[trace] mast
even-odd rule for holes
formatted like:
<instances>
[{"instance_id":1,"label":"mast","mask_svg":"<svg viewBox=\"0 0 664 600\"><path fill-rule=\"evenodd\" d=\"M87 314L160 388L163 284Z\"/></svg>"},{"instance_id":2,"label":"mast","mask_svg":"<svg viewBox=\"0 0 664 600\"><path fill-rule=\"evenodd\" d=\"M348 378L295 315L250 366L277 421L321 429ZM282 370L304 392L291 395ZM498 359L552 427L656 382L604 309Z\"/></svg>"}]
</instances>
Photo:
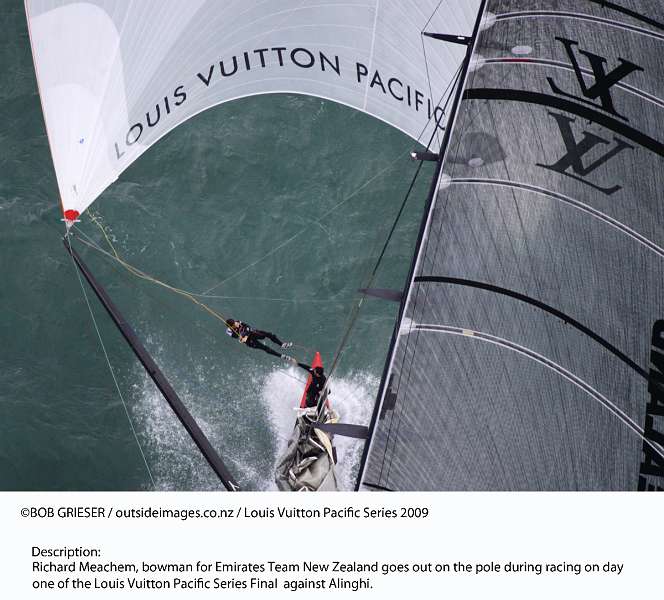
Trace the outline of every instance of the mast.
<instances>
[{"instance_id":1,"label":"mast","mask_svg":"<svg viewBox=\"0 0 664 600\"><path fill-rule=\"evenodd\" d=\"M73 259L77 267L80 271L144 368L164 397L221 482L228 491L240 491L239 485L181 400L164 375L143 345L131 326L126 320L112 301L104 288L99 283L71 244L69 236L62 239L66 249Z\"/></svg>"},{"instance_id":2,"label":"mast","mask_svg":"<svg viewBox=\"0 0 664 600\"><path fill-rule=\"evenodd\" d=\"M360 487L379 414L386 394L388 377L394 357L401 324L405 309L409 301L414 277L421 253L422 246L432 212L435 205L435 197L440 177L450 141L463 91L465 87L469 66L476 44L482 19L485 11L487 0L482 0L471 37L423 33L435 39L453 43L464 44L468 47L463 61L461 74L455 94L448 121L437 158L437 163L428 194L413 257L402 295L397 319L395 323L376 401L374 407L369 427L368 438L364 446L355 488L357 492Z\"/></svg>"}]
</instances>

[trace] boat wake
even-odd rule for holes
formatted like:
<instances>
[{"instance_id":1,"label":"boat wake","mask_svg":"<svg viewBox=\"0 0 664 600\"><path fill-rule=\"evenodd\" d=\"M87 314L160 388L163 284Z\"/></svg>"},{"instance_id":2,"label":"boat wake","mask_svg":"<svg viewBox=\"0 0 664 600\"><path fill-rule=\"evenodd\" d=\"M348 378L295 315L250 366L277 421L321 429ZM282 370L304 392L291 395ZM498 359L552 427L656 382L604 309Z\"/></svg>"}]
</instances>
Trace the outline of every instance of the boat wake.
<instances>
[{"instance_id":1,"label":"boat wake","mask_svg":"<svg viewBox=\"0 0 664 600\"><path fill-rule=\"evenodd\" d=\"M305 385L305 373L292 367L287 369L275 369L265 377L261 399L268 412L268 417L274 440L275 450L272 473L278 459L284 451L294 426L296 415L295 409L298 405ZM343 377L333 376L330 385L330 403L339 416L341 422L369 425L373 404L380 382L375 376L361 372L349 374ZM333 440L337 450L338 463L336 470L340 490L352 490L360 463L363 444L362 440L336 436ZM260 489L267 490L277 490L273 478L264 482Z\"/></svg>"},{"instance_id":2,"label":"boat wake","mask_svg":"<svg viewBox=\"0 0 664 600\"><path fill-rule=\"evenodd\" d=\"M132 408L132 415L136 422L137 434L140 440L155 483L155 488L161 491L184 490L220 490L220 483L158 390L147 376L142 376L141 381L133 386L133 397L136 401ZM196 422L207 435L216 429L203 419L200 414L195 414ZM191 403L179 387L179 392L184 403L191 410Z\"/></svg>"},{"instance_id":3,"label":"boat wake","mask_svg":"<svg viewBox=\"0 0 664 600\"><path fill-rule=\"evenodd\" d=\"M199 369L180 372L168 358L160 345L155 353L159 361L167 367L174 387L200 427L245 490L276 490L274 479L276 462L285 449L295 422L296 412L305 384L305 373L293 367L279 367L258 376L253 365L242 367L230 373L209 364ZM219 490L221 485L160 393L138 365L133 371L127 400L137 434L158 490ZM330 399L342 422L368 425L380 379L363 371L332 378ZM352 491L361 458L362 440L335 436L338 460L337 475L340 489Z\"/></svg>"}]
</instances>

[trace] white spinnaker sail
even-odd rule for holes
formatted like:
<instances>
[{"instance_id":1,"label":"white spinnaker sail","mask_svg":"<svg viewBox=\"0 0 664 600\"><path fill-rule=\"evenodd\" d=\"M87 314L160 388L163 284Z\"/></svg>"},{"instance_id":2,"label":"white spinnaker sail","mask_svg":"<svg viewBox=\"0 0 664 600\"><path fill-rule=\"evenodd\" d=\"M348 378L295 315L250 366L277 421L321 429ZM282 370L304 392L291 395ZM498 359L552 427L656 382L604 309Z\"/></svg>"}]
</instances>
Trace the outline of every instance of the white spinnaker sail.
<instances>
[{"instance_id":1,"label":"white spinnaker sail","mask_svg":"<svg viewBox=\"0 0 664 600\"><path fill-rule=\"evenodd\" d=\"M462 60L465 47L422 37L421 31L466 35L470 34L480 0L184 0L97 0L86 2L63 0L26 0L26 10L39 89L65 217L72 221L143 152L173 128L203 110L229 100L258 94L286 92L314 95L354 107L387 122L417 140L427 141L434 132L436 106Z\"/></svg>"}]
</instances>

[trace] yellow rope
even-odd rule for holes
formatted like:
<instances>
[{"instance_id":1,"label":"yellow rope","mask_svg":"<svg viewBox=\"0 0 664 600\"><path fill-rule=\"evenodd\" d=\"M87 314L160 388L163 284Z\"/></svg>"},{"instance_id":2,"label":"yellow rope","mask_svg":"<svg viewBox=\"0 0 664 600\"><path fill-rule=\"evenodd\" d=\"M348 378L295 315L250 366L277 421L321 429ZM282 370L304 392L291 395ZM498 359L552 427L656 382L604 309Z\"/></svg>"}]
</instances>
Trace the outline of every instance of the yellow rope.
<instances>
[{"instance_id":1,"label":"yellow rope","mask_svg":"<svg viewBox=\"0 0 664 600\"><path fill-rule=\"evenodd\" d=\"M128 271L137 277L163 287L188 299L205 310L211 315L221 321L228 327L239 334L239 332L235 324L228 321L220 314L204 303L195 298L192 294L187 291L164 282L144 272L123 260L116 250L107 233L105 228L99 220L97 216L90 211L88 213L93 222L99 227L107 243L113 254L113 258ZM96 247L94 245L84 240L79 240L90 247ZM95 248L110 257L110 255L101 248Z\"/></svg>"},{"instance_id":2,"label":"yellow rope","mask_svg":"<svg viewBox=\"0 0 664 600\"><path fill-rule=\"evenodd\" d=\"M203 309L215 318L221 321L240 338L240 328L233 322L228 321L219 313L207 305L196 298L194 293L171 285L156 278L144 272L125 261L118 253L99 217L89 210L88 215L101 231L113 255L108 252L96 244L79 237L80 242L116 261L132 274L137 277L165 288L188 299ZM308 347L294 344L293 346L310 350Z\"/></svg>"}]
</instances>

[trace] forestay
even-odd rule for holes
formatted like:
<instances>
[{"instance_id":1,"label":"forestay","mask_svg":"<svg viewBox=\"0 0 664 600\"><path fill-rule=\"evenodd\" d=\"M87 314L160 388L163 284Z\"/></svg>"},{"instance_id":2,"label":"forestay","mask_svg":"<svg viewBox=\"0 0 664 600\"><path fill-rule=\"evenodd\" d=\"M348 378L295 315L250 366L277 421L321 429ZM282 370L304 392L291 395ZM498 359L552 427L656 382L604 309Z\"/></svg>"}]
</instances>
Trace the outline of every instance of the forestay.
<instances>
[{"instance_id":1,"label":"forestay","mask_svg":"<svg viewBox=\"0 0 664 600\"><path fill-rule=\"evenodd\" d=\"M363 483L390 489L509 490L631 490L664 488L664 399L661 382L664 369L664 133L664 4L657 0L488 0L487 9L496 19L479 33L474 69L468 80L416 268L381 402Z\"/></svg>"},{"instance_id":2,"label":"forestay","mask_svg":"<svg viewBox=\"0 0 664 600\"><path fill-rule=\"evenodd\" d=\"M164 0L118 1L26 0L29 28L40 93L65 217L72 221L143 152L173 128L203 110L223 102L256 94L291 92L319 96L365 111L419 140L428 140L434 131L437 106L463 55L463 48L420 36L423 29L438 33L469 32L480 0L414 0L288 0L270 1Z\"/></svg>"}]
</instances>

